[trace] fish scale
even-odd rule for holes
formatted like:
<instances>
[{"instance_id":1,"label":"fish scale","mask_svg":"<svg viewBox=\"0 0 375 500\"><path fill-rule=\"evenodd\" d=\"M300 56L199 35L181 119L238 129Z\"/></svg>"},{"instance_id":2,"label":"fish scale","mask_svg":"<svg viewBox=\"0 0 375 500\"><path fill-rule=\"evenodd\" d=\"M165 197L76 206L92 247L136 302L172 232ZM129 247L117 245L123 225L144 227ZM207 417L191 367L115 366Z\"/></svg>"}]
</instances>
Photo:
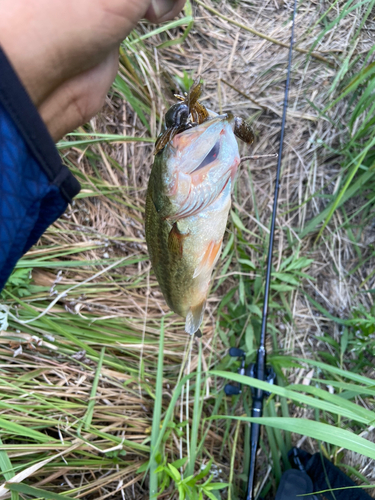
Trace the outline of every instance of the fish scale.
<instances>
[{"instance_id":1,"label":"fish scale","mask_svg":"<svg viewBox=\"0 0 375 500\"><path fill-rule=\"evenodd\" d=\"M185 330L192 335L198 330L202 321L205 304L209 290L212 271L220 253L230 205L232 182L240 162L237 143L231 125L227 120L221 117L209 120L193 129L189 129L175 136L155 158L149 181L146 200L146 238L152 266L167 304L175 312L186 319ZM179 192L178 179L182 165L185 171L183 175L195 176L195 185L191 185L187 198ZM202 178L200 183L198 174L200 164L204 161L208 151L217 143L220 138L220 149L210 162L202 168ZM194 140L189 142L189 136L198 142L203 133L207 142L205 149L200 146L198 154L194 149ZM187 166L191 173L186 173Z\"/></svg>"},{"instance_id":2,"label":"fish scale","mask_svg":"<svg viewBox=\"0 0 375 500\"><path fill-rule=\"evenodd\" d=\"M254 135L249 125L242 119L229 114L219 116L198 101L201 94L201 83L198 78L185 96L176 96L181 102L173 105L166 113L164 130L159 136L155 144L155 158L147 188L145 226L146 240L153 269L167 304L175 312L186 319L185 329L188 334L195 334L202 323L205 305L211 282L212 271L219 257L231 202L231 191L240 160L236 136L250 145L253 141Z\"/></svg>"}]
</instances>

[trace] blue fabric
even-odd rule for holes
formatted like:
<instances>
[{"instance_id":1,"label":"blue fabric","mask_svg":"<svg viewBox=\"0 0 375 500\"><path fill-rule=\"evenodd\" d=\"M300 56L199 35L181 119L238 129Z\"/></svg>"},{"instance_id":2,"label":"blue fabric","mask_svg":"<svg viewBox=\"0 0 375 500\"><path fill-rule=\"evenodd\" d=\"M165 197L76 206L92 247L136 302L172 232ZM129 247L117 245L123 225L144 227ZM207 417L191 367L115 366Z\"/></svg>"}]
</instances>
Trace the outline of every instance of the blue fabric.
<instances>
[{"instance_id":1,"label":"blue fabric","mask_svg":"<svg viewBox=\"0 0 375 500\"><path fill-rule=\"evenodd\" d=\"M19 259L39 238L49 225L53 223L66 209L67 203L57 186L50 183L46 175L32 154L10 116L0 102L0 290L2 289L12 270Z\"/></svg>"}]
</instances>

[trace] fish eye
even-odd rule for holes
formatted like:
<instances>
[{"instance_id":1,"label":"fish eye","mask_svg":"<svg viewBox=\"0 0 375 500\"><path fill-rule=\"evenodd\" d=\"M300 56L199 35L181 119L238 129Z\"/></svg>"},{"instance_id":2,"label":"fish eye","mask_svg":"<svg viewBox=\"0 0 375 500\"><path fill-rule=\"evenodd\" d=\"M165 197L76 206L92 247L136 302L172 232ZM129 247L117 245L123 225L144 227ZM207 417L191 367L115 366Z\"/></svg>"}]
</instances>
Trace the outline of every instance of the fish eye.
<instances>
[{"instance_id":1,"label":"fish eye","mask_svg":"<svg viewBox=\"0 0 375 500\"><path fill-rule=\"evenodd\" d=\"M190 113L188 105L184 103L176 103L166 112L165 117L165 124L167 128L176 127L187 123Z\"/></svg>"},{"instance_id":2,"label":"fish eye","mask_svg":"<svg viewBox=\"0 0 375 500\"><path fill-rule=\"evenodd\" d=\"M203 168L207 165L211 163L216 160L219 154L220 150L220 141L218 140L213 147L206 156L201 163L192 173L197 171L198 170Z\"/></svg>"}]
</instances>

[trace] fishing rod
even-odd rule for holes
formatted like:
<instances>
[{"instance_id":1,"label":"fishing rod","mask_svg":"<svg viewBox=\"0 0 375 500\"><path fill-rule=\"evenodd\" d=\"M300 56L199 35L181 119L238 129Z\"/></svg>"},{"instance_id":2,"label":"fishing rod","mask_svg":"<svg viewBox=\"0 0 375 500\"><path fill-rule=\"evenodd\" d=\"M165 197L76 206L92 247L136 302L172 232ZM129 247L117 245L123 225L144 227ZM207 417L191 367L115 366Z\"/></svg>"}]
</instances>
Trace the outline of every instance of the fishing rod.
<instances>
[{"instance_id":1,"label":"fishing rod","mask_svg":"<svg viewBox=\"0 0 375 500\"><path fill-rule=\"evenodd\" d=\"M281 162L282 158L284 137L290 80L295 20L297 4L297 0L294 0L294 6L292 20L292 25L284 99L280 139L275 185L274 197L268 250L264 300L262 318L260 340L255 363L245 368L245 352L240 349L234 348L230 349L229 354L234 357L239 357L242 359L239 373L256 379L273 383L276 377L274 371L266 366L266 361L267 355L265 342L267 327L269 297L272 266L272 259L277 208L280 184ZM255 477L256 457L259 444L260 430L260 423L252 423L250 433L250 456L246 500L253 500L254 496L254 485ZM262 416L263 410L263 401L268 395L264 390L252 388L252 405L251 416L258 418ZM225 387L225 393L228 395L239 394L241 391L241 387L236 387L228 383Z\"/></svg>"}]
</instances>

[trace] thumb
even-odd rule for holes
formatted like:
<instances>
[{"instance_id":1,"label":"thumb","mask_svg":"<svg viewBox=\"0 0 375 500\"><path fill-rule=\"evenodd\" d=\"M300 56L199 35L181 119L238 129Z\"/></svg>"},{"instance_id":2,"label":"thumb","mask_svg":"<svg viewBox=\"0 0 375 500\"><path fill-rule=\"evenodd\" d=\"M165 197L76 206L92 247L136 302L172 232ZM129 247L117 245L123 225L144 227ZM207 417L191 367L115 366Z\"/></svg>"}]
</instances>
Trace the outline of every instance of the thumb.
<instances>
[{"instance_id":1,"label":"thumb","mask_svg":"<svg viewBox=\"0 0 375 500\"><path fill-rule=\"evenodd\" d=\"M66 134L81 125L87 122L102 108L108 91L116 75L118 68L118 49L116 48L110 52L106 58L100 63L94 67L66 81L51 94L38 108L40 114L52 137L55 142Z\"/></svg>"},{"instance_id":2,"label":"thumb","mask_svg":"<svg viewBox=\"0 0 375 500\"><path fill-rule=\"evenodd\" d=\"M154 23L163 22L167 20L172 19L179 13L185 4L185 0L151 0L150 5L145 15L146 19Z\"/></svg>"}]
</instances>

